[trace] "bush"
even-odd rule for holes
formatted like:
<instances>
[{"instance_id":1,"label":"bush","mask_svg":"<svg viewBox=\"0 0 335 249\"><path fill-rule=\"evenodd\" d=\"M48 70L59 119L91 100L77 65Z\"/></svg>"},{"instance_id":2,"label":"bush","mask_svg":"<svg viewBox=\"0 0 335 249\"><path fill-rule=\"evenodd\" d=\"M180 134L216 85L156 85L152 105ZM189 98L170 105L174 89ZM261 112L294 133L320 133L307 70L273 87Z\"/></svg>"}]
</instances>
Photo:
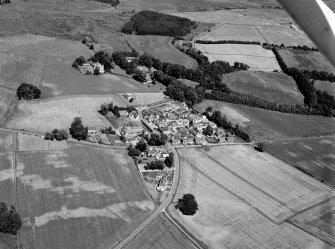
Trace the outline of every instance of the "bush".
<instances>
[{"instance_id":1,"label":"bush","mask_svg":"<svg viewBox=\"0 0 335 249\"><path fill-rule=\"evenodd\" d=\"M24 83L23 83L18 87L17 91L17 95L19 100L23 99L26 100L30 100L39 98L41 94L41 91L35 86L30 84Z\"/></svg>"},{"instance_id":2,"label":"bush","mask_svg":"<svg viewBox=\"0 0 335 249\"><path fill-rule=\"evenodd\" d=\"M76 117L72 123L71 126L70 131L70 135L71 133L72 137L78 140L86 140L88 135L88 128L83 126L81 118L77 117Z\"/></svg>"},{"instance_id":3,"label":"bush","mask_svg":"<svg viewBox=\"0 0 335 249\"><path fill-rule=\"evenodd\" d=\"M175 206L175 208L180 210L181 211L183 215L193 215L197 212L198 208L198 205L196 201L194 196L191 194L185 194L184 193L183 198L180 198Z\"/></svg>"},{"instance_id":4,"label":"bush","mask_svg":"<svg viewBox=\"0 0 335 249\"><path fill-rule=\"evenodd\" d=\"M0 202L0 232L2 233L16 235L19 230L21 229L22 223L20 216L16 211L15 207L13 205L9 210L6 203L2 202L1 204Z\"/></svg>"}]
</instances>

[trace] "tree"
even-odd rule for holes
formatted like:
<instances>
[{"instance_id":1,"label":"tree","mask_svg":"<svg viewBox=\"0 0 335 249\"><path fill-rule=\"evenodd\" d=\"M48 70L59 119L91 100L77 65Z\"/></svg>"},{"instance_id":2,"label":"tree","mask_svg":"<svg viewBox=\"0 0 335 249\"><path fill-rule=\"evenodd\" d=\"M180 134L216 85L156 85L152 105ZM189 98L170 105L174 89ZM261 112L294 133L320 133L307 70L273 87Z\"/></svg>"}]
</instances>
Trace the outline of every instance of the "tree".
<instances>
[{"instance_id":1,"label":"tree","mask_svg":"<svg viewBox=\"0 0 335 249\"><path fill-rule=\"evenodd\" d=\"M53 140L53 138L50 132L46 132L44 139L47 140Z\"/></svg>"},{"instance_id":2,"label":"tree","mask_svg":"<svg viewBox=\"0 0 335 249\"><path fill-rule=\"evenodd\" d=\"M143 71L136 69L135 68L133 78L138 81L141 82L145 82L146 80L146 75Z\"/></svg>"},{"instance_id":3,"label":"tree","mask_svg":"<svg viewBox=\"0 0 335 249\"><path fill-rule=\"evenodd\" d=\"M138 64L142 66L147 66L145 67L151 68L153 65L153 61L151 56L145 53L139 58Z\"/></svg>"},{"instance_id":4,"label":"tree","mask_svg":"<svg viewBox=\"0 0 335 249\"><path fill-rule=\"evenodd\" d=\"M204 135L209 136L213 135L214 131L214 129L209 125L204 129L203 133Z\"/></svg>"},{"instance_id":5,"label":"tree","mask_svg":"<svg viewBox=\"0 0 335 249\"><path fill-rule=\"evenodd\" d=\"M84 44L86 44L86 39L83 39L82 42Z\"/></svg>"},{"instance_id":6,"label":"tree","mask_svg":"<svg viewBox=\"0 0 335 249\"><path fill-rule=\"evenodd\" d=\"M153 170L157 169L162 170L164 169L164 162L159 160L155 161L151 161L153 162L147 164L145 167L147 169Z\"/></svg>"},{"instance_id":7,"label":"tree","mask_svg":"<svg viewBox=\"0 0 335 249\"><path fill-rule=\"evenodd\" d=\"M61 129L58 134L59 140L67 140L68 138L68 132L66 130L62 129ZM56 139L58 140L57 137Z\"/></svg>"},{"instance_id":8,"label":"tree","mask_svg":"<svg viewBox=\"0 0 335 249\"><path fill-rule=\"evenodd\" d=\"M70 135L71 133L72 137L78 140L86 140L86 139L88 135L88 128L83 126L81 118L77 117L76 117L72 123L71 126L70 131Z\"/></svg>"},{"instance_id":9,"label":"tree","mask_svg":"<svg viewBox=\"0 0 335 249\"><path fill-rule=\"evenodd\" d=\"M1 204L0 202L0 232L2 233L16 235L19 230L21 229L22 223L20 216L16 211L15 207L13 205L9 210L6 203L2 202Z\"/></svg>"},{"instance_id":10,"label":"tree","mask_svg":"<svg viewBox=\"0 0 335 249\"><path fill-rule=\"evenodd\" d=\"M131 143L128 148L128 155L132 157L137 156L139 156L141 153L141 151L133 146Z\"/></svg>"},{"instance_id":11,"label":"tree","mask_svg":"<svg viewBox=\"0 0 335 249\"><path fill-rule=\"evenodd\" d=\"M147 143L143 140L141 140L136 144L135 148L142 152L146 151L147 147Z\"/></svg>"},{"instance_id":12,"label":"tree","mask_svg":"<svg viewBox=\"0 0 335 249\"><path fill-rule=\"evenodd\" d=\"M196 201L194 196L191 194L185 194L184 193L183 198L180 198L175 206L175 208L180 210L181 211L183 215L194 215L198 209L198 205Z\"/></svg>"},{"instance_id":13,"label":"tree","mask_svg":"<svg viewBox=\"0 0 335 249\"><path fill-rule=\"evenodd\" d=\"M99 75L100 74L100 70L98 66L96 66L94 70L94 74L93 72L94 75Z\"/></svg>"},{"instance_id":14,"label":"tree","mask_svg":"<svg viewBox=\"0 0 335 249\"><path fill-rule=\"evenodd\" d=\"M81 56L77 58L76 57L75 61L79 66L83 66L84 63L86 63L86 61L85 57Z\"/></svg>"},{"instance_id":15,"label":"tree","mask_svg":"<svg viewBox=\"0 0 335 249\"><path fill-rule=\"evenodd\" d=\"M209 106L205 109L206 113L211 114L213 110L213 107L211 106Z\"/></svg>"},{"instance_id":16,"label":"tree","mask_svg":"<svg viewBox=\"0 0 335 249\"><path fill-rule=\"evenodd\" d=\"M92 43L89 47L90 50L94 50L94 45Z\"/></svg>"},{"instance_id":17,"label":"tree","mask_svg":"<svg viewBox=\"0 0 335 249\"><path fill-rule=\"evenodd\" d=\"M39 89L35 86L30 84L24 83L23 83L18 87L17 91L17 95L20 101L22 99L29 100L36 99L40 97L41 93L40 89Z\"/></svg>"},{"instance_id":18,"label":"tree","mask_svg":"<svg viewBox=\"0 0 335 249\"><path fill-rule=\"evenodd\" d=\"M168 168L171 168L173 164L174 159L173 154L172 152L171 152L168 157L165 158L164 163Z\"/></svg>"}]
</instances>

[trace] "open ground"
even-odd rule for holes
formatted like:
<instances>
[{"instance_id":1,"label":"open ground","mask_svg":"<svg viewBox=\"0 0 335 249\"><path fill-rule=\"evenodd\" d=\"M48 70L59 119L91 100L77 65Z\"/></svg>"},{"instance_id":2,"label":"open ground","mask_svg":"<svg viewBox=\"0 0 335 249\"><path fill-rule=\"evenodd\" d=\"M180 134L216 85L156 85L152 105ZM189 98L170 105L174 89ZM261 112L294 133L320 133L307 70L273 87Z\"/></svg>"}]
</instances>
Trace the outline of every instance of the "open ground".
<instances>
[{"instance_id":1,"label":"open ground","mask_svg":"<svg viewBox=\"0 0 335 249\"><path fill-rule=\"evenodd\" d=\"M279 52L284 61L287 65L289 67L294 67L296 68L303 69L311 71L315 70L318 71L324 71L330 73L335 73L335 69L321 52L315 51L305 51L289 49L280 49Z\"/></svg>"},{"instance_id":2,"label":"open ground","mask_svg":"<svg viewBox=\"0 0 335 249\"><path fill-rule=\"evenodd\" d=\"M193 245L171 221L162 213L145 228L140 234L124 247L126 249L149 249L147 248L154 249L193 249L198 248Z\"/></svg>"},{"instance_id":3,"label":"open ground","mask_svg":"<svg viewBox=\"0 0 335 249\"><path fill-rule=\"evenodd\" d=\"M271 50L267 50L261 47L256 45L234 44L195 44L196 48L202 52L206 56L207 56L210 62L217 61L226 61L232 64L235 62L241 62L247 64L250 68L250 70L257 70L266 71L281 70L275 56Z\"/></svg>"},{"instance_id":4,"label":"open ground","mask_svg":"<svg viewBox=\"0 0 335 249\"><path fill-rule=\"evenodd\" d=\"M330 185L335 187L335 137L320 137L322 138L317 138L297 139L285 141L280 141L266 144L266 151L278 158L293 166L297 167Z\"/></svg>"},{"instance_id":5,"label":"open ground","mask_svg":"<svg viewBox=\"0 0 335 249\"><path fill-rule=\"evenodd\" d=\"M303 104L304 98L297 88L296 84L293 78L287 75L282 73L269 72L243 71L223 75L223 81L231 90L243 93L252 95L269 101L273 101L278 103L289 104Z\"/></svg>"},{"instance_id":6,"label":"open ground","mask_svg":"<svg viewBox=\"0 0 335 249\"><path fill-rule=\"evenodd\" d=\"M134 164L127 154L126 150L100 149L82 145L71 144L71 148L64 150L16 152L16 158L5 165L1 159L0 178L2 200L14 205L13 197L16 197L18 202L18 211L23 219L23 227L20 232L20 242L24 248L30 249L37 248L96 248L103 243L112 244L126 234L154 208L154 204L147 193ZM14 149L11 143L12 134L2 134L1 139L7 142L7 149L3 152L8 154L4 156L10 158ZM1 248L9 248L0 240ZM14 175L17 185L14 189ZM10 166L16 160L15 166ZM12 193L16 188L16 194Z\"/></svg>"},{"instance_id":7,"label":"open ground","mask_svg":"<svg viewBox=\"0 0 335 249\"><path fill-rule=\"evenodd\" d=\"M194 69L197 67L197 63L194 59L187 55L181 52L172 46L171 42L173 38L169 37L157 36L141 36L129 35L125 37L125 38L135 50L139 52L141 51L150 54L164 62L166 62L183 65L185 67Z\"/></svg>"},{"instance_id":8,"label":"open ground","mask_svg":"<svg viewBox=\"0 0 335 249\"><path fill-rule=\"evenodd\" d=\"M223 146L200 149L188 148L178 150L181 162L181 177L175 201L186 193L194 194L199 206L199 211L193 216L184 216L171 205L168 210L178 221L198 238L202 240L212 248L292 248L292 244L296 248L330 248L327 244L290 224L284 221L298 211L309 206L327 199L334 195L333 190L319 182L269 155L255 151L252 147L240 146Z\"/></svg>"},{"instance_id":9,"label":"open ground","mask_svg":"<svg viewBox=\"0 0 335 249\"><path fill-rule=\"evenodd\" d=\"M257 141L263 141L280 139L285 138L293 138L309 136L314 136L331 135L335 134L335 119L326 117L307 115L300 115L276 112L267 110L240 105L216 101L205 100L201 103L196 105L195 109L202 112L209 106L212 106L214 109L221 110L224 115L227 108L229 114L233 111L233 115L227 115L228 120L234 123L239 123L240 125L244 126L251 138ZM237 122L235 116L237 118Z\"/></svg>"}]
</instances>

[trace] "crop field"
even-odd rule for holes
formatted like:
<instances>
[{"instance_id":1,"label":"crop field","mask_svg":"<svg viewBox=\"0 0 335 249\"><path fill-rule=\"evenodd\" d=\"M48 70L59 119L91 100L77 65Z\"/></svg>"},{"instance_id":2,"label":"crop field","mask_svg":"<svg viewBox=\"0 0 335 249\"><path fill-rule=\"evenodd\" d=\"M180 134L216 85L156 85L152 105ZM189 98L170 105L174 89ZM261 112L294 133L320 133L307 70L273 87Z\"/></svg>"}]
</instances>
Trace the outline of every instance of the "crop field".
<instances>
[{"instance_id":1,"label":"crop field","mask_svg":"<svg viewBox=\"0 0 335 249\"><path fill-rule=\"evenodd\" d=\"M223 24L211 29L211 31L207 33L202 36L198 37L198 40L216 41L223 40L229 40L248 41L252 41L264 43L265 41L255 26L245 25Z\"/></svg>"},{"instance_id":2,"label":"crop field","mask_svg":"<svg viewBox=\"0 0 335 249\"><path fill-rule=\"evenodd\" d=\"M63 140L64 141L59 141L55 140L51 141L52 140L46 140L40 136L36 135L26 134L22 133L18 133L17 137L18 143L18 150L21 151L33 151L38 150L36 151L43 150L61 150L68 149L69 147L67 142Z\"/></svg>"},{"instance_id":3,"label":"crop field","mask_svg":"<svg viewBox=\"0 0 335 249\"><path fill-rule=\"evenodd\" d=\"M304 69L312 71L314 70L319 71L325 71L329 73L335 73L335 69L321 52L315 51L305 51L289 49L280 49L279 52L288 67L294 67L302 69Z\"/></svg>"},{"instance_id":4,"label":"crop field","mask_svg":"<svg viewBox=\"0 0 335 249\"><path fill-rule=\"evenodd\" d=\"M153 210L154 206L139 176L135 166L124 150L99 149L81 145L71 144L71 149L65 150L18 152L16 156L16 173L18 211L23 219L23 227L20 232L20 242L24 248L30 249L37 248L63 249L82 248L97 248L100 244L113 245L119 239L126 234L147 215ZM13 183L13 174L7 176L5 171L1 168L0 172L1 186L6 180ZM1 195L9 195L14 189L12 185L7 185L2 188ZM0 247L7 249L6 245L3 245L0 240Z\"/></svg>"},{"instance_id":5,"label":"crop field","mask_svg":"<svg viewBox=\"0 0 335 249\"><path fill-rule=\"evenodd\" d=\"M259 30L267 42L267 43L281 45L281 44L285 44L287 46L296 46L300 45L301 46L305 45L311 47L315 47L315 46L312 41L308 38L308 36L300 31L295 30L288 27L284 28L280 27L258 27Z\"/></svg>"},{"instance_id":6,"label":"crop field","mask_svg":"<svg viewBox=\"0 0 335 249\"><path fill-rule=\"evenodd\" d=\"M206 100L194 107L200 112L202 112L209 106L219 110L223 108L221 113L225 114L225 109L228 108L233 110L245 119L250 121L243 121L243 125L252 139L259 141L274 140L284 138L293 138L309 136L314 136L331 135L335 134L335 119L320 116L306 115L299 115L287 113L282 113L235 104L233 104L217 101ZM228 120L231 118L227 115ZM234 122L233 118L230 122Z\"/></svg>"},{"instance_id":7,"label":"crop field","mask_svg":"<svg viewBox=\"0 0 335 249\"><path fill-rule=\"evenodd\" d=\"M335 187L335 137L322 137L320 138L297 139L288 141L280 141L266 144L266 151L278 158L282 160L291 165L301 169L328 184Z\"/></svg>"},{"instance_id":8,"label":"crop field","mask_svg":"<svg viewBox=\"0 0 335 249\"><path fill-rule=\"evenodd\" d=\"M16 93L13 91L3 87L0 87L0 126L3 125L7 117L6 118L6 114L11 107L14 103L16 99Z\"/></svg>"},{"instance_id":9,"label":"crop field","mask_svg":"<svg viewBox=\"0 0 335 249\"><path fill-rule=\"evenodd\" d=\"M231 90L236 91L243 93L248 94L270 101L274 101L278 103L291 104L304 104L304 98L297 88L296 84L293 78L287 75L282 73L269 72L243 71L237 72L223 75L223 81Z\"/></svg>"},{"instance_id":10,"label":"crop field","mask_svg":"<svg viewBox=\"0 0 335 249\"><path fill-rule=\"evenodd\" d=\"M113 101L114 104L120 106L125 106L120 96L113 95L102 97L103 96L92 97L69 97L50 99L46 101L30 102L20 102L18 105L18 110L8 121L6 125L8 127L16 129L22 129L33 132L42 133L49 132L56 128L68 130L72 122L75 117L81 117L84 125L86 126L109 127L110 125L106 118L99 113L100 105L104 103L108 103Z\"/></svg>"},{"instance_id":11,"label":"crop field","mask_svg":"<svg viewBox=\"0 0 335 249\"><path fill-rule=\"evenodd\" d=\"M172 249L170 248L177 249L194 249L196 248L181 232L164 214L160 214L157 218L150 223L141 233L127 244L124 248L127 249Z\"/></svg>"},{"instance_id":12,"label":"crop field","mask_svg":"<svg viewBox=\"0 0 335 249\"><path fill-rule=\"evenodd\" d=\"M316 89L321 91L325 91L329 94L335 96L335 84L327 81L316 81L315 80L314 85Z\"/></svg>"},{"instance_id":13,"label":"crop field","mask_svg":"<svg viewBox=\"0 0 335 249\"><path fill-rule=\"evenodd\" d=\"M257 152L252 148L241 146L223 146L204 149L187 148L178 150L181 162L181 178L174 202L185 193L193 193L199 205L199 211L193 216L184 216L170 204L169 211L174 217L196 237L204 242L211 248L292 248L292 244L296 248L330 248L327 244L283 220L286 214L293 213L299 208L304 208L312 203L313 199L319 201L327 197L327 193L331 196L331 189L276 159L268 155ZM280 224L272 222L276 215ZM264 195L267 200L260 201L260 195ZM213 159L212 156L218 156L218 159Z\"/></svg>"},{"instance_id":14,"label":"crop field","mask_svg":"<svg viewBox=\"0 0 335 249\"><path fill-rule=\"evenodd\" d=\"M247 64L250 68L250 70L257 70L266 71L281 70L275 56L271 50L267 50L261 47L256 45L234 44L196 44L196 48L202 52L207 56L210 62L217 61L225 61L231 64L235 62L241 62Z\"/></svg>"},{"instance_id":15,"label":"crop field","mask_svg":"<svg viewBox=\"0 0 335 249\"><path fill-rule=\"evenodd\" d=\"M130 45L138 51L142 51L151 55L159 59L164 62L179 64L189 68L195 69L197 67L197 63L194 59L178 50L171 45L172 37L154 36L148 36L150 35L143 36L131 35L127 35L126 38Z\"/></svg>"},{"instance_id":16,"label":"crop field","mask_svg":"<svg viewBox=\"0 0 335 249\"><path fill-rule=\"evenodd\" d=\"M71 67L73 60L72 58L47 57L45 63L40 85L42 93L41 98L48 98L56 96L74 94L88 94L92 95L97 94L109 94L116 93L153 92L153 90L134 80L129 78L111 74L93 75L85 75Z\"/></svg>"},{"instance_id":17,"label":"crop field","mask_svg":"<svg viewBox=\"0 0 335 249\"><path fill-rule=\"evenodd\" d=\"M292 219L292 223L302 229L327 242L333 246L335 246L335 198L325 202L321 205L319 205L314 208L304 212L300 214Z\"/></svg>"}]
</instances>

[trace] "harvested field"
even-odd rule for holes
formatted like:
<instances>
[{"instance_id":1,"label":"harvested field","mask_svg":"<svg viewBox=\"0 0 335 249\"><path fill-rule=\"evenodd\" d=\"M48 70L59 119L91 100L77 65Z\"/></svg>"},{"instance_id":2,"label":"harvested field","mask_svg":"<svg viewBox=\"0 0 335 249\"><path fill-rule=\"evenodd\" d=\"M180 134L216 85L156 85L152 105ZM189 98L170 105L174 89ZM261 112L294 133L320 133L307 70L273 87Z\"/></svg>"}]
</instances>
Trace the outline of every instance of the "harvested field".
<instances>
[{"instance_id":1,"label":"harvested field","mask_svg":"<svg viewBox=\"0 0 335 249\"><path fill-rule=\"evenodd\" d=\"M277 112L235 104L206 100L201 103L196 105L195 109L202 113L209 105L218 110L227 107L237 112L245 118L251 121L247 122L244 122L243 125L250 136L256 141L260 141L275 140L285 138L293 138L309 136L314 136L331 135L335 134L335 119L319 116L305 115L301 115ZM229 120L229 115L226 116ZM225 114L224 110L222 114Z\"/></svg>"},{"instance_id":2,"label":"harvested field","mask_svg":"<svg viewBox=\"0 0 335 249\"><path fill-rule=\"evenodd\" d=\"M113 245L119 239L129 232L153 209L154 205L146 191L144 186L132 161L127 155L126 150L101 149L71 144L71 149L59 151L49 151L19 152L17 156L17 197L19 202L18 211L23 219L24 223L20 233L20 242L26 249L41 248L52 249L64 248L96 248L102 244ZM14 189L7 186L0 191L7 194Z\"/></svg>"},{"instance_id":3,"label":"harvested field","mask_svg":"<svg viewBox=\"0 0 335 249\"><path fill-rule=\"evenodd\" d=\"M41 98L48 98L62 95L79 94L88 94L92 95L96 94L129 93L153 92L153 90L134 80L129 78L111 74L93 75L85 75L71 67L74 59L70 58L46 57L45 64L40 85L42 93Z\"/></svg>"},{"instance_id":4,"label":"harvested field","mask_svg":"<svg viewBox=\"0 0 335 249\"><path fill-rule=\"evenodd\" d=\"M46 140L40 136L36 135L26 134L22 133L18 133L18 150L21 151L33 151L38 150L36 151L43 150L61 150L68 149L68 143L65 141L59 141L55 140L51 141L50 140Z\"/></svg>"},{"instance_id":5,"label":"harvested field","mask_svg":"<svg viewBox=\"0 0 335 249\"><path fill-rule=\"evenodd\" d=\"M223 81L231 90L243 93L252 95L259 98L274 102L285 104L304 104L304 98L297 88L296 84L293 78L287 75L282 73L266 72L244 71L228 74L223 75Z\"/></svg>"},{"instance_id":6,"label":"harvested field","mask_svg":"<svg viewBox=\"0 0 335 249\"><path fill-rule=\"evenodd\" d=\"M208 151L191 148L178 150L181 162L181 178L175 199L176 200L186 193L194 194L199 206L199 211L193 216L184 216L171 205L168 211L197 238L204 241L211 248L288 248L312 248L330 248L327 244L287 222L283 222L279 225L264 216L261 212L267 212L273 219L276 214L284 218L284 212L295 212L296 205L302 204L301 208L305 208L304 203L308 206L313 202L309 195L314 192L313 196L320 201L323 194L325 199L327 193L331 194L332 190L313 179L268 155L257 152L252 148L241 146L223 146L219 147L211 147ZM262 202L256 195L268 193L268 200ZM213 155L219 155L219 160L211 159ZM257 189L268 181L272 183L264 185L264 189ZM256 202L265 208L255 206ZM266 179L264 183L260 178ZM301 200L298 195L303 196ZM243 161L242 164L236 161ZM297 176L300 181L296 181ZM292 211L289 207L293 207Z\"/></svg>"},{"instance_id":7,"label":"harvested field","mask_svg":"<svg viewBox=\"0 0 335 249\"><path fill-rule=\"evenodd\" d=\"M174 249L191 249L196 248L181 232L166 216L162 213L154 220L136 237L127 244L124 248L127 249L169 249L173 248Z\"/></svg>"},{"instance_id":8,"label":"harvested field","mask_svg":"<svg viewBox=\"0 0 335 249\"><path fill-rule=\"evenodd\" d=\"M113 101L114 104L120 106L126 106L120 96L114 95L108 95L110 96L88 97L69 97L50 99L46 101L26 102L20 102L18 105L18 110L7 123L7 127L35 132L43 134L56 128L68 130L72 122L75 117L81 117L84 125L86 126L105 127L109 127L110 124L105 117L98 112L101 104Z\"/></svg>"},{"instance_id":9,"label":"harvested field","mask_svg":"<svg viewBox=\"0 0 335 249\"><path fill-rule=\"evenodd\" d=\"M277 70L281 70L279 65L272 51L262 48L262 46L253 45L237 44L195 44L196 48L202 52L208 57L210 62L217 61L225 61L231 64L235 62L241 62L249 65L251 71L252 70L270 71Z\"/></svg>"},{"instance_id":10,"label":"harvested field","mask_svg":"<svg viewBox=\"0 0 335 249\"><path fill-rule=\"evenodd\" d=\"M14 104L16 100L16 93L13 91L3 87L0 87L0 126L2 126L5 122L7 118L7 113L9 110Z\"/></svg>"},{"instance_id":11,"label":"harvested field","mask_svg":"<svg viewBox=\"0 0 335 249\"><path fill-rule=\"evenodd\" d=\"M327 81L316 81L315 80L314 85L316 89L321 91L325 91L329 94L335 96L335 84Z\"/></svg>"},{"instance_id":12,"label":"harvested field","mask_svg":"<svg viewBox=\"0 0 335 249\"><path fill-rule=\"evenodd\" d=\"M200 37L199 36L197 40L215 41L224 40L250 41L253 41L263 43L265 42L264 38L260 34L255 26L245 25L244 25L223 24L214 28L209 32Z\"/></svg>"},{"instance_id":13,"label":"harvested field","mask_svg":"<svg viewBox=\"0 0 335 249\"><path fill-rule=\"evenodd\" d=\"M300 45L301 46L305 45L311 47L315 47L314 43L310 40L306 34L305 34L300 30L295 30L288 27L283 28L281 27L257 27L260 32L268 44L275 44L279 45L284 44L287 46L296 46Z\"/></svg>"},{"instance_id":14,"label":"harvested field","mask_svg":"<svg viewBox=\"0 0 335 249\"><path fill-rule=\"evenodd\" d=\"M321 205L319 205L314 208L304 212L296 216L292 219L292 223L302 229L327 242L333 246L335 246L335 199L333 199L325 202Z\"/></svg>"},{"instance_id":15,"label":"harvested field","mask_svg":"<svg viewBox=\"0 0 335 249\"><path fill-rule=\"evenodd\" d=\"M332 186L335 187L335 137L323 137L319 138L298 139L285 141L280 141L266 144L266 151L278 158L293 166L297 167L319 179Z\"/></svg>"},{"instance_id":16,"label":"harvested field","mask_svg":"<svg viewBox=\"0 0 335 249\"><path fill-rule=\"evenodd\" d=\"M289 67L294 67L296 68L303 69L311 71L315 70L318 71L325 71L329 73L335 73L335 69L321 52L315 51L305 51L290 49L280 49L279 52L284 61L287 65Z\"/></svg>"},{"instance_id":17,"label":"harvested field","mask_svg":"<svg viewBox=\"0 0 335 249\"><path fill-rule=\"evenodd\" d=\"M198 66L196 60L185 54L181 52L172 46L171 42L173 38L172 37L154 36L147 35L145 36L131 35L127 35L125 38L136 51L142 51L151 55L159 59L164 62L166 62L183 65L185 67L194 69Z\"/></svg>"},{"instance_id":18,"label":"harvested field","mask_svg":"<svg viewBox=\"0 0 335 249\"><path fill-rule=\"evenodd\" d=\"M235 19L243 17L243 15L237 14L230 11L220 10L216 11L208 11L202 12L204 11L198 12L188 12L170 13L170 14L181 17L187 18L192 20L193 21L201 22L206 23L222 23L231 22Z\"/></svg>"}]
</instances>

